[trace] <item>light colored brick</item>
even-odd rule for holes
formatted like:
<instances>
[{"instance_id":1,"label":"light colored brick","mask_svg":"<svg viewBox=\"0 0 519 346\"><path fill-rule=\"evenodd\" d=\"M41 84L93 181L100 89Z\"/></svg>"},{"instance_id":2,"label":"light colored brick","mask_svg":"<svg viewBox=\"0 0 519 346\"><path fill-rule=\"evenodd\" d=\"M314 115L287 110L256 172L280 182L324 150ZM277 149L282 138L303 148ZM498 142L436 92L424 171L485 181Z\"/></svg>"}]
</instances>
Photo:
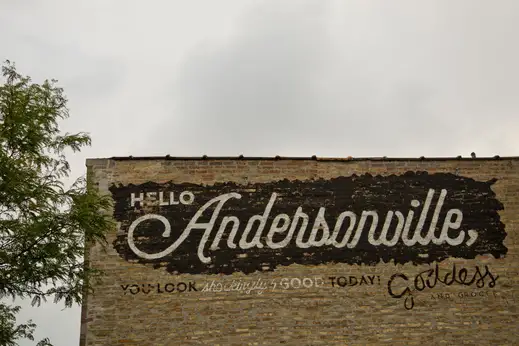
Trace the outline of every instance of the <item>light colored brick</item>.
<instances>
[{"instance_id":1,"label":"light colored brick","mask_svg":"<svg viewBox=\"0 0 519 346\"><path fill-rule=\"evenodd\" d=\"M481 255L474 259L450 258L440 263L441 270L447 270L454 264L470 267L488 265L499 278L495 287L479 289L457 285L436 287L413 293L415 305L412 310L405 310L403 300L390 297L387 290L388 278L395 273L403 272L411 278L434 265L380 263L374 266L327 263L319 265L300 265L278 266L274 272L234 273L230 275L172 274L163 269L124 260L113 247L116 231L108 235L108 245L105 252L98 245L89 249L88 257L92 266L105 270L106 275L93 294L87 297L82 313L82 345L192 345L209 344L232 345L319 345L414 344L418 345L447 344L509 345L518 344L519 306L519 159L394 161L320 160L208 160L129 160L87 159L88 174L93 177L105 194L112 184L141 184L151 180L158 183L172 181L176 183L211 184L222 182L251 183L266 183L287 178L291 180L326 179L367 173L385 176L413 171L455 173L481 181L498 178L492 189L505 209L498 212L508 234L504 242L508 249L506 257L499 260L490 255ZM234 292L199 292L204 284L214 280L218 282L268 280L289 278L373 275L380 276L380 284L371 285L336 288L328 284L318 288L284 290L280 287L257 294L241 294ZM163 290L165 284L196 281L198 292L153 293L159 283ZM139 289L149 284L156 286L147 294L125 294L120 285L139 285ZM249 260L244 256L237 256L237 260Z\"/></svg>"}]
</instances>

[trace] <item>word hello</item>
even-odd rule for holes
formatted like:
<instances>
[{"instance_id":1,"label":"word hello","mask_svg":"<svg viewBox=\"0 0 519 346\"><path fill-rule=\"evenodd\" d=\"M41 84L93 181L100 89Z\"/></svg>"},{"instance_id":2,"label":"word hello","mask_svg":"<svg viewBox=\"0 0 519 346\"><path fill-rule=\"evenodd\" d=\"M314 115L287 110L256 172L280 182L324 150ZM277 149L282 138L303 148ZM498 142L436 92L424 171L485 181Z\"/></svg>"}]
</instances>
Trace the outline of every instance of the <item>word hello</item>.
<instances>
[{"instance_id":1,"label":"word hello","mask_svg":"<svg viewBox=\"0 0 519 346\"><path fill-rule=\"evenodd\" d=\"M137 202L142 206L144 204L149 204L154 205L158 204L160 206L177 205L181 204L185 205L189 205L193 203L195 198L193 193L189 191L185 191L181 192L177 199L175 196L175 192L169 192L169 194L162 191L157 192L142 192L137 195L135 193L131 193L130 198L130 207L134 207Z\"/></svg>"},{"instance_id":2,"label":"word hello","mask_svg":"<svg viewBox=\"0 0 519 346\"><path fill-rule=\"evenodd\" d=\"M270 214L278 196L275 192L271 194L270 200L266 205L263 214L251 216L245 225L240 231L240 220L234 214L219 218L222 207L232 199L240 199L242 195L234 192L222 194L210 200L197 211L179 237L168 247L160 252L150 253L139 250L135 244L134 233L137 227L146 220L157 220L163 223L164 227L163 237L171 237L171 224L164 216L156 214L146 214L136 219L129 227L127 240L130 248L137 256L149 260L162 258L170 254L180 246L193 230L204 231L198 246L197 256L202 263L207 264L211 262L211 258L206 256L207 250L215 251L221 249L223 232L230 226L230 233L225 243L228 249L247 249L258 248L283 249L295 238L295 247L304 248L329 246L352 249L356 247L361 236L367 231L367 241L374 246L393 247L400 242L409 247L416 245L443 244L458 246L464 243L470 247L479 236L476 230L460 230L463 218L462 210L454 208L447 210L442 225L438 225L440 215L447 193L445 189L441 189L434 211L430 208L436 193L434 189L429 189L425 201L412 200L405 216L400 210L388 211L385 218L381 218L376 210L364 210L358 215L351 211L343 211L335 219L335 224L332 228L325 219L326 207L321 207L313 221L299 206L292 217L284 213L271 217ZM411 229L415 214L414 209L424 204L415 228ZM180 201L191 202L195 199L193 193L185 192L184 198L180 194ZM210 213L209 221L199 221L206 212ZM132 193L131 205L138 199ZM266 228L269 217L272 221L268 230ZM164 196L159 191L158 196L160 202ZM275 242L274 236L283 238ZM429 229L424 229L427 220ZM459 232L454 237L452 230ZM209 238L214 240L208 245ZM219 222L220 228L214 228ZM308 240L303 240L308 233Z\"/></svg>"},{"instance_id":3,"label":"word hello","mask_svg":"<svg viewBox=\"0 0 519 346\"><path fill-rule=\"evenodd\" d=\"M181 282L174 284L176 283L159 284L161 283L153 284L142 284L140 285L136 284L128 285L130 284L120 285L125 295L128 293L134 295L139 293L148 294L152 292L157 293L171 293L176 292L181 293L186 292L198 291L196 288L195 282Z\"/></svg>"},{"instance_id":4,"label":"word hello","mask_svg":"<svg viewBox=\"0 0 519 346\"><path fill-rule=\"evenodd\" d=\"M391 297L396 298L400 298L405 297L404 305L406 309L411 310L414 306L413 291L421 291L434 288L438 284L448 286L455 284L470 286L474 285L478 288L482 288L486 285L490 288L494 287L499 276L492 274L488 266L486 264L483 271L479 266L475 266L475 271L469 275L469 271L465 268L458 269L454 263L451 270L441 275L438 264L434 268L426 270L420 273L411 281L408 276L402 273L393 274L388 282L388 292ZM394 287L403 284L404 288L403 290L396 291Z\"/></svg>"},{"instance_id":5,"label":"word hello","mask_svg":"<svg viewBox=\"0 0 519 346\"><path fill-rule=\"evenodd\" d=\"M360 285L358 286L367 285L371 285L380 284L380 275L362 275L359 280L356 276L343 277L345 276L335 277L329 277L332 287L338 286L340 287L353 286Z\"/></svg>"}]
</instances>

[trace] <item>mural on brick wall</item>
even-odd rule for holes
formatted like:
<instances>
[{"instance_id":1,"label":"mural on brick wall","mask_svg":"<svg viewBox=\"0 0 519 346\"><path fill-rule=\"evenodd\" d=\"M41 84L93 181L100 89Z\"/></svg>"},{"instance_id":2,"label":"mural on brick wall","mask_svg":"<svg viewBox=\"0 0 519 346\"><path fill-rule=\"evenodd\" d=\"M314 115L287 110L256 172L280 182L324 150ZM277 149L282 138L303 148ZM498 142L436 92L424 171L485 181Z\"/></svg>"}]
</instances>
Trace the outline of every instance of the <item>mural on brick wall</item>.
<instances>
[{"instance_id":1,"label":"mural on brick wall","mask_svg":"<svg viewBox=\"0 0 519 346\"><path fill-rule=\"evenodd\" d=\"M374 265L383 262L426 264L438 263L449 257L471 259L479 255L491 255L498 259L506 255L507 249L503 243L506 236L505 229L498 213L503 208L491 188L496 179L484 182L452 174L419 172L409 172L402 175L380 176L365 175L303 181L280 180L275 182L241 185L230 182L205 185L172 182L161 184L151 182L140 185L113 185L110 189L115 202L114 215L120 226L114 246L119 255L126 260L154 264L156 268L165 266L170 273L211 274L253 273L259 271L272 271L279 267L293 264L312 265L339 263ZM450 276L440 276L437 267L425 271L420 279L408 278L403 274L397 274L389 281L429 286L441 283L448 285L461 280L463 284L479 284L494 279L489 269L477 267L468 279L467 269L454 268ZM407 291L397 291L388 283L389 294L394 297L405 296ZM333 277L333 285L340 287L349 283ZM366 278L366 283L380 281L379 277ZM318 285L312 277L305 284Z\"/></svg>"}]
</instances>

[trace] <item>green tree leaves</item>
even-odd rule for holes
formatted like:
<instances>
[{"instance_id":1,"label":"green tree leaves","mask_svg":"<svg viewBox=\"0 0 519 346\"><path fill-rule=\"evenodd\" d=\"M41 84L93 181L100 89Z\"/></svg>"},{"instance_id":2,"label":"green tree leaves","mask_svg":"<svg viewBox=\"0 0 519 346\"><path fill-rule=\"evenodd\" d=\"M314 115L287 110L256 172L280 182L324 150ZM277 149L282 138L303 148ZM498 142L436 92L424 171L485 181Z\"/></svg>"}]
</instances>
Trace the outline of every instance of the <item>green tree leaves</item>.
<instances>
[{"instance_id":1,"label":"green tree leaves","mask_svg":"<svg viewBox=\"0 0 519 346\"><path fill-rule=\"evenodd\" d=\"M17 72L14 64L7 61L1 70L6 83L0 85L0 298L30 298L35 306L51 297L55 303L62 302L67 306L82 302L83 294L92 289L92 281L101 273L82 264L86 242L104 242L106 232L114 228L114 222L106 212L110 207L110 197L101 194L84 178L77 179L71 187L65 187L63 179L69 176L70 168L65 151L77 152L92 142L86 133L61 134L57 122L68 117L67 100L54 80L37 84ZM35 325L31 322L16 327L14 320L19 308L0 304L0 345L16 345L16 339L31 338ZM41 345L50 345L46 339Z\"/></svg>"}]
</instances>

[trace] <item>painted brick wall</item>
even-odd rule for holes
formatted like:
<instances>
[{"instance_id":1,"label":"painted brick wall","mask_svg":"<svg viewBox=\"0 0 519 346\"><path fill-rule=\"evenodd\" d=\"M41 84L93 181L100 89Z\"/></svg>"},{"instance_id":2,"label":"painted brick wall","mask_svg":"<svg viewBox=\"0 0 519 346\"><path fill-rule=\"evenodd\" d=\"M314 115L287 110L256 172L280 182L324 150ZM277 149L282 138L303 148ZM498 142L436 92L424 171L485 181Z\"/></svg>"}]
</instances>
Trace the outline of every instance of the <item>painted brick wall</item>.
<instances>
[{"instance_id":1,"label":"painted brick wall","mask_svg":"<svg viewBox=\"0 0 519 346\"><path fill-rule=\"evenodd\" d=\"M90 265L104 270L107 274L83 307L81 345L262 345L443 344L518 345L519 223L519 158L428 160L211 160L124 160L92 159L87 161L88 174L93 177L102 191L113 196L115 203L113 213L120 227L109 236L107 247L95 246L88 253ZM229 240L233 224L229 217L218 241L214 241L225 215L239 221L233 240ZM390 210L393 217L387 228L386 243L376 243ZM280 245L297 217L293 236L285 246ZM307 234L297 241L297 236L307 215ZM255 214L257 223L251 223L248 237L241 237L248 222ZM195 213L211 200L215 200L197 220ZM420 238L411 239L417 228L424 228ZM218 196L239 193L229 200L218 200ZM343 224L331 242L341 214ZM352 226L347 243L337 244L347 238L348 225ZM443 190L443 209L438 208ZM266 223L260 232L262 216ZM191 232L185 232L191 220ZM178 238L177 247L169 251ZM219 201L222 210L216 214Z\"/></svg>"}]
</instances>

